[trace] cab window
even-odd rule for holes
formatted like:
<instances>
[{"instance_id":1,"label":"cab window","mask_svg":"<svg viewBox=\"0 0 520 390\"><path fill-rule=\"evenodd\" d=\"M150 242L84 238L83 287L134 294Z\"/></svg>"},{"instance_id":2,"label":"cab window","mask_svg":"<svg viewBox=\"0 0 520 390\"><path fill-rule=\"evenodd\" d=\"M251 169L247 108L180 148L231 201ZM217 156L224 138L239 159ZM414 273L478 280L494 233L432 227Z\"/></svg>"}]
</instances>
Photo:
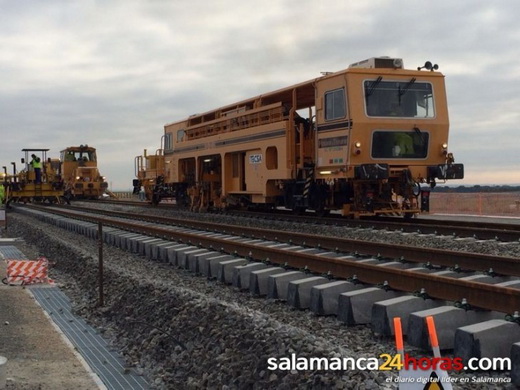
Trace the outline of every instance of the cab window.
<instances>
[{"instance_id":1,"label":"cab window","mask_svg":"<svg viewBox=\"0 0 520 390\"><path fill-rule=\"evenodd\" d=\"M372 138L372 158L377 159L423 159L427 157L429 138L429 133L422 131L374 131Z\"/></svg>"},{"instance_id":2,"label":"cab window","mask_svg":"<svg viewBox=\"0 0 520 390\"><path fill-rule=\"evenodd\" d=\"M172 133L166 133L164 137L164 150L172 150L173 148L172 137Z\"/></svg>"},{"instance_id":3,"label":"cab window","mask_svg":"<svg viewBox=\"0 0 520 390\"><path fill-rule=\"evenodd\" d=\"M364 85L366 112L368 116L379 117L423 118L433 118L435 114L432 84L425 82L417 82L415 78L405 81L385 81L380 77L375 80L365 80Z\"/></svg>"},{"instance_id":4,"label":"cab window","mask_svg":"<svg viewBox=\"0 0 520 390\"><path fill-rule=\"evenodd\" d=\"M333 120L343 118L346 116L346 103L345 92L344 88L333 90L325 93L325 120Z\"/></svg>"}]
</instances>

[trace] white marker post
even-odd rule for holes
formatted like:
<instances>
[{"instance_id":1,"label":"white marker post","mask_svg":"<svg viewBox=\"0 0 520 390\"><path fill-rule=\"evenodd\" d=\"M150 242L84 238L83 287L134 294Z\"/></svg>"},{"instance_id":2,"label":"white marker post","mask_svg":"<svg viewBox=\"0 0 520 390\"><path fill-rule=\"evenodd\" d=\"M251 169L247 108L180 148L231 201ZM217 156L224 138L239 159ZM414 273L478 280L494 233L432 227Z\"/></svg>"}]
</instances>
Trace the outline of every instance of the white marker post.
<instances>
[{"instance_id":1,"label":"white marker post","mask_svg":"<svg viewBox=\"0 0 520 390\"><path fill-rule=\"evenodd\" d=\"M408 367L405 365L406 361L404 351L404 346L401 319L395 316L394 321L394 329L397 353L401 355L401 361L402 365L399 374L398 381L400 390L452 390L452 385L446 371L439 368L439 364L433 369L421 369L418 363L416 368L411 360L408 363ZM440 351L436 332L432 317L427 317L427 322L430 340L435 357L440 359Z\"/></svg>"}]
</instances>

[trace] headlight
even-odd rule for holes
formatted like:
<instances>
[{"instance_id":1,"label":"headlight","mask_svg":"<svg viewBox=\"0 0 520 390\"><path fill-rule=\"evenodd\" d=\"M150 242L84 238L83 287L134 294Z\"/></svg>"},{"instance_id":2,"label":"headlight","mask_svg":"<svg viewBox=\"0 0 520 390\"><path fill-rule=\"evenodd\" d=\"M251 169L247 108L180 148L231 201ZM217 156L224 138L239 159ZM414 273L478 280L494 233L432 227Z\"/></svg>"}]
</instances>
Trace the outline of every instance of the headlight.
<instances>
[{"instance_id":1,"label":"headlight","mask_svg":"<svg viewBox=\"0 0 520 390\"><path fill-rule=\"evenodd\" d=\"M361 142L358 141L354 143L354 147L355 147L353 151L354 156L355 155L357 155L361 154L361 149L360 151L361 146Z\"/></svg>"}]
</instances>

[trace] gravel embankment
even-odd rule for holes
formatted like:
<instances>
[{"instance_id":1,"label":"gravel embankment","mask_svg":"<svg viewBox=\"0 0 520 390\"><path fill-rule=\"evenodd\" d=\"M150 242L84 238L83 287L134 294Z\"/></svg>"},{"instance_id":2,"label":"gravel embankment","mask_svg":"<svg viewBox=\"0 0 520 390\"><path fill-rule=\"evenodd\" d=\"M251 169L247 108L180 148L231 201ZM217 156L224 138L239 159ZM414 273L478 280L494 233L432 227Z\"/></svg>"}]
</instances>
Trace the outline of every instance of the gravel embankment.
<instances>
[{"instance_id":1,"label":"gravel embankment","mask_svg":"<svg viewBox=\"0 0 520 390\"><path fill-rule=\"evenodd\" d=\"M52 273L75 303L77 313L87 318L125 355L126 359L148 378L155 389L198 388L279 388L284 389L303 388L388 389L397 387L385 381L391 374L385 371L365 370L270 371L267 362L269 357L283 358L295 354L299 357L374 358L383 353L394 354L395 348L392 340L375 339L368 326L347 327L330 317L317 317L307 311L291 310L287 305L253 297L249 294L161 264L145 260L138 256L105 246L105 307L97 308L97 243L42 223L29 217L10 213L9 236L22 236L27 244L27 256L45 255L56 265ZM427 237L433 247L441 247L450 241L453 250L469 250L482 253L495 253L511 256L519 250L513 246L507 248L507 255L498 243L477 243L465 242ZM353 239L367 236L371 239L399 241L399 233L352 231L346 234ZM345 236L345 228L312 226L304 229L312 229L317 234L332 234L340 228ZM226 223L228 216L206 215L202 217ZM272 228L280 228L280 223L258 221ZM423 238L408 234L403 240L419 240ZM471 389L486 388L486 385L472 384Z\"/></svg>"}]
</instances>

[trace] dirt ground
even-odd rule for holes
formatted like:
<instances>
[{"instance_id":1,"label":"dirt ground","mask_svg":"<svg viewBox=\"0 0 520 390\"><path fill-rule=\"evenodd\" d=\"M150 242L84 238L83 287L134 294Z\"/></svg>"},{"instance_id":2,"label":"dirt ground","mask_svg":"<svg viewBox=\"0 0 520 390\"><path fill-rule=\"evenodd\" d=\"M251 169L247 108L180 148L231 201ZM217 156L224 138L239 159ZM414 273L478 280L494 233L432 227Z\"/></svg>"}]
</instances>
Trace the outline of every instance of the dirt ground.
<instances>
[{"instance_id":1,"label":"dirt ground","mask_svg":"<svg viewBox=\"0 0 520 390\"><path fill-rule=\"evenodd\" d=\"M99 387L74 353L72 348L67 344L29 292L30 287L26 289L18 286L10 286L0 283L0 355L7 358L7 373L6 390L40 390L73 389L84 390L99 389ZM6 261L0 257L0 275L3 279L6 274ZM23 249L19 248L27 257L32 258Z\"/></svg>"},{"instance_id":2,"label":"dirt ground","mask_svg":"<svg viewBox=\"0 0 520 390\"><path fill-rule=\"evenodd\" d=\"M497 216L520 217L520 193L516 192L492 193L454 193L432 192L430 200L430 211L434 213L467 214L489 216Z\"/></svg>"}]
</instances>

